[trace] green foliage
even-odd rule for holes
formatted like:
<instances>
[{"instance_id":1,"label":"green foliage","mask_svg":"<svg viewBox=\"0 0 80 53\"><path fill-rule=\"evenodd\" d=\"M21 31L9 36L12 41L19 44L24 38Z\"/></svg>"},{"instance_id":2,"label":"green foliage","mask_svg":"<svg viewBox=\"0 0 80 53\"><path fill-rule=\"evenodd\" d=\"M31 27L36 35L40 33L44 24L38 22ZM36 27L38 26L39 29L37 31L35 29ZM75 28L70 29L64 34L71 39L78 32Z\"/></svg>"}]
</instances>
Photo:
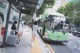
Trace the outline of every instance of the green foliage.
<instances>
[{"instance_id":1,"label":"green foliage","mask_svg":"<svg viewBox=\"0 0 80 53\"><path fill-rule=\"evenodd\" d=\"M75 23L79 23L80 21L80 2L70 2L65 5L67 6L61 7L59 8L58 11L59 12L63 14L68 17L69 17L70 22Z\"/></svg>"},{"instance_id":2,"label":"green foliage","mask_svg":"<svg viewBox=\"0 0 80 53\"><path fill-rule=\"evenodd\" d=\"M23 15L22 18L22 20L28 21L32 21L32 16L30 15Z\"/></svg>"},{"instance_id":3,"label":"green foliage","mask_svg":"<svg viewBox=\"0 0 80 53\"><path fill-rule=\"evenodd\" d=\"M60 7L58 10L58 12L63 14L66 15L64 11L67 9L64 7ZM67 14L67 11L66 12Z\"/></svg>"},{"instance_id":4,"label":"green foliage","mask_svg":"<svg viewBox=\"0 0 80 53\"><path fill-rule=\"evenodd\" d=\"M74 9L74 5L73 2L69 2L71 3L67 3L66 6L61 7L58 9L58 13L59 12L65 15L66 16L70 16L68 15L72 13Z\"/></svg>"},{"instance_id":5,"label":"green foliage","mask_svg":"<svg viewBox=\"0 0 80 53\"><path fill-rule=\"evenodd\" d=\"M56 0L44 0L44 1L41 7L37 12L37 16L38 16L44 13L44 12L46 8L50 8L54 5L55 1Z\"/></svg>"}]
</instances>

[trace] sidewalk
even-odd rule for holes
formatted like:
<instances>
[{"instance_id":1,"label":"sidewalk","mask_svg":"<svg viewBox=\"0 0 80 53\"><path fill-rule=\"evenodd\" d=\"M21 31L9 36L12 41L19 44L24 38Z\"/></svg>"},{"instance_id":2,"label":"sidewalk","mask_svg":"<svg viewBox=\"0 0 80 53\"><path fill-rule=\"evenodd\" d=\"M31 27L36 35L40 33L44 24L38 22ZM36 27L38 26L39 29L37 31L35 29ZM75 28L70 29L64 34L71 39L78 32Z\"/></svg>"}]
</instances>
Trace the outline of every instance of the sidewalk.
<instances>
[{"instance_id":1,"label":"sidewalk","mask_svg":"<svg viewBox=\"0 0 80 53\"><path fill-rule=\"evenodd\" d=\"M32 35L31 35L31 31L30 28L28 28L26 25L25 27L20 27L21 30L24 30L23 32L25 33L21 37L20 43L16 45L16 47L7 47L5 48L6 51L5 51L5 53L31 53L31 47L30 44L31 44L31 37ZM24 29L25 29L25 30Z\"/></svg>"},{"instance_id":2,"label":"sidewalk","mask_svg":"<svg viewBox=\"0 0 80 53\"><path fill-rule=\"evenodd\" d=\"M39 44L43 42L38 42L41 41L37 38L39 37L35 37L35 40L33 45L31 49L31 53L55 53L48 44L45 46L42 44L41 45Z\"/></svg>"},{"instance_id":3,"label":"sidewalk","mask_svg":"<svg viewBox=\"0 0 80 53\"><path fill-rule=\"evenodd\" d=\"M39 45L38 38L36 36L35 39L34 44L31 49L31 53L42 53L42 50L40 46Z\"/></svg>"},{"instance_id":4,"label":"sidewalk","mask_svg":"<svg viewBox=\"0 0 80 53\"><path fill-rule=\"evenodd\" d=\"M49 48L47 44L45 44L43 40L42 40L40 36L36 31L36 36L35 40L37 37L38 42L38 46L37 47L42 50L39 50L43 53L53 53L50 48ZM37 51L36 47L35 50ZM37 42L37 41L36 40L36 42Z\"/></svg>"},{"instance_id":5,"label":"sidewalk","mask_svg":"<svg viewBox=\"0 0 80 53\"><path fill-rule=\"evenodd\" d=\"M6 51L4 52L9 53L52 53L50 50L43 41L38 34L39 33L36 33L36 37L34 43L34 44L31 48L31 44L32 30L27 26L23 26L25 27L20 26L20 30L23 30L23 35L21 36L21 40L19 44L16 45L16 47L6 47L5 49ZM24 29L25 29L25 30L24 31Z\"/></svg>"}]
</instances>

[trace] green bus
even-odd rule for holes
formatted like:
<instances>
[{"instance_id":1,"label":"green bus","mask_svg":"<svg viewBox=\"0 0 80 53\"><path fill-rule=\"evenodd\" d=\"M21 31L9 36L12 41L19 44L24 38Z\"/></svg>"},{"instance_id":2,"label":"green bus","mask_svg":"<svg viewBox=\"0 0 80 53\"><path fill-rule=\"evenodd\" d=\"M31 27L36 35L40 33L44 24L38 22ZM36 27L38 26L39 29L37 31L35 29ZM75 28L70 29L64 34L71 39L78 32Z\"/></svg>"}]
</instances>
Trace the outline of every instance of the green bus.
<instances>
[{"instance_id":1,"label":"green bus","mask_svg":"<svg viewBox=\"0 0 80 53\"><path fill-rule=\"evenodd\" d=\"M69 36L68 31L68 26L66 25L64 20L59 20L61 19L55 20L55 18L59 17L57 18L62 18L60 17L64 18L62 16L50 15L47 17L46 18L43 22L40 18L39 22L39 26L40 26L38 30L38 32L44 40L54 41L65 42L63 41L68 41ZM61 23L61 24L60 25L60 23Z\"/></svg>"}]
</instances>

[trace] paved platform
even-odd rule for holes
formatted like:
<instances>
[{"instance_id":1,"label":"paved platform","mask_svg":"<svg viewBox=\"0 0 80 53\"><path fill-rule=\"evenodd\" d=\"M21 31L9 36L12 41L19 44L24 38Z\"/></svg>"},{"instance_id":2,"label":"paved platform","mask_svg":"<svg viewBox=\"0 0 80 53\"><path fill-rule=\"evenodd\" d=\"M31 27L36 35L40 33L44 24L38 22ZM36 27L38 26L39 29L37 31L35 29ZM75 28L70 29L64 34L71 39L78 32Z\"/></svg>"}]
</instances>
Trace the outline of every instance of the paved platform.
<instances>
[{"instance_id":1,"label":"paved platform","mask_svg":"<svg viewBox=\"0 0 80 53\"><path fill-rule=\"evenodd\" d=\"M24 26L24 27L19 28L22 30L23 30L23 35L21 37L20 43L15 45L17 46L15 47L6 47L5 49L5 53L31 53L31 45L30 47L31 42L32 32L30 31L32 31L28 26Z\"/></svg>"},{"instance_id":2,"label":"paved platform","mask_svg":"<svg viewBox=\"0 0 80 53\"><path fill-rule=\"evenodd\" d=\"M31 49L31 53L42 53L42 50L39 44L39 41L37 37L35 37L35 40L33 45Z\"/></svg>"},{"instance_id":3,"label":"paved platform","mask_svg":"<svg viewBox=\"0 0 80 53\"><path fill-rule=\"evenodd\" d=\"M28 26L22 26L24 27L20 26L20 31L23 31L23 35L21 36L21 40L19 44L16 45L16 47L6 47L5 49L5 53L51 53L47 46L46 45L43 41L38 34L37 32L36 35L36 36L33 47L31 47L31 43L32 31ZM9 36L10 29L8 29L8 34ZM9 28L12 28L10 26L12 25L10 25Z\"/></svg>"}]
</instances>

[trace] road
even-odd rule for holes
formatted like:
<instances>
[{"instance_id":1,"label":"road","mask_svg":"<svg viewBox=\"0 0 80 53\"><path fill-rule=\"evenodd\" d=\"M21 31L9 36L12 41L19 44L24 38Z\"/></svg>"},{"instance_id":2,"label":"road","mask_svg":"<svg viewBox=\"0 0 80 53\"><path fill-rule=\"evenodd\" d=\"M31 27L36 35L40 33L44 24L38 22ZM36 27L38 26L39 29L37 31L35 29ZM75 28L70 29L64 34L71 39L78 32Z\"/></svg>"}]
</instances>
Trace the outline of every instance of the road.
<instances>
[{"instance_id":1,"label":"road","mask_svg":"<svg viewBox=\"0 0 80 53\"><path fill-rule=\"evenodd\" d=\"M52 42L50 43L49 41L49 44L55 53L80 53L80 38L76 37L72 38L74 39L71 39L67 42Z\"/></svg>"}]
</instances>

